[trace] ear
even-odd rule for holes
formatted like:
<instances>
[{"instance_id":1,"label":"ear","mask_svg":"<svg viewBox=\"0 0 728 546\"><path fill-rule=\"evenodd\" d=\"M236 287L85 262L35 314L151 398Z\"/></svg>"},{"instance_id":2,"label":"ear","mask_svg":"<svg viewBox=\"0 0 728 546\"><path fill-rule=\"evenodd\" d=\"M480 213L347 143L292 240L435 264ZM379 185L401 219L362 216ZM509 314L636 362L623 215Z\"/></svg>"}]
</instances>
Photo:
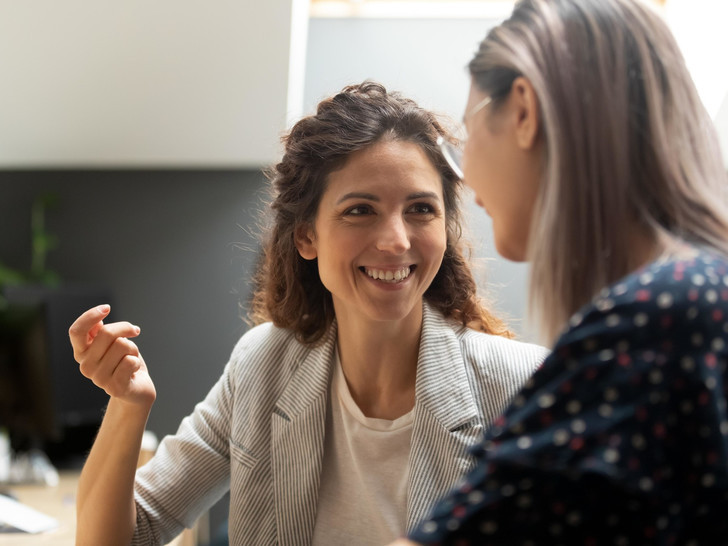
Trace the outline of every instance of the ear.
<instances>
[{"instance_id":1,"label":"ear","mask_svg":"<svg viewBox=\"0 0 728 546\"><path fill-rule=\"evenodd\" d=\"M525 150L530 150L535 146L539 132L540 124L540 109L538 99L534 89L530 81L523 76L519 76L513 81L511 92L517 116L516 121L516 135L518 146Z\"/></svg>"},{"instance_id":2,"label":"ear","mask_svg":"<svg viewBox=\"0 0 728 546\"><path fill-rule=\"evenodd\" d=\"M294 233L294 239L295 245L301 257L307 260L314 260L317 256L317 252L315 244L315 234L311 226L306 223L297 226Z\"/></svg>"}]
</instances>

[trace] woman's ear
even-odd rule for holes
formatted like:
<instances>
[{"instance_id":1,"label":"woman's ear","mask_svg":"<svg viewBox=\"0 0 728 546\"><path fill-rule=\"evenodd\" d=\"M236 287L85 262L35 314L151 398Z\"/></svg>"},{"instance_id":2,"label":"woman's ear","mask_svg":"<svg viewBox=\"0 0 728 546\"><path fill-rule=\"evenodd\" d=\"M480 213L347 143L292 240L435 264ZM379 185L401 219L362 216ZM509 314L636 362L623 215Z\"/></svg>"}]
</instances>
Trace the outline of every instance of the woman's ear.
<instances>
[{"instance_id":1,"label":"woman's ear","mask_svg":"<svg viewBox=\"0 0 728 546\"><path fill-rule=\"evenodd\" d=\"M314 260L317 256L317 251L315 245L315 234L312 227L307 223L297 225L294 235L294 239L296 247L301 257L307 260Z\"/></svg>"},{"instance_id":2,"label":"woman's ear","mask_svg":"<svg viewBox=\"0 0 728 546\"><path fill-rule=\"evenodd\" d=\"M537 95L530 81L523 76L519 76L513 82L511 91L515 109L517 114L516 125L516 135L518 146L525 150L532 149L536 144L540 126L540 109Z\"/></svg>"}]
</instances>

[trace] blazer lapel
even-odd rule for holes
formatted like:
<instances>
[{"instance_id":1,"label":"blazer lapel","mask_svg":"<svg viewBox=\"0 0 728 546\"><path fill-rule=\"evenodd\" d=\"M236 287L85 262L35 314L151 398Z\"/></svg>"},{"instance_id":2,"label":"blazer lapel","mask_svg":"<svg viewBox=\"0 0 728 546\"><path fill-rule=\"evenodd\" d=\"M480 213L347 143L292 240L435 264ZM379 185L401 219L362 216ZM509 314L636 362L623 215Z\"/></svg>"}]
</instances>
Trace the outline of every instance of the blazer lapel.
<instances>
[{"instance_id":1,"label":"blazer lapel","mask_svg":"<svg viewBox=\"0 0 728 546\"><path fill-rule=\"evenodd\" d=\"M417 374L415 411L409 464L407 522L408 531L429 513L435 500L446 493L461 477L474 466L475 460L468 452L468 448L482 439L483 429L480 416L471 391L459 343L451 325L438 313L424 304L423 327L420 345Z\"/></svg>"},{"instance_id":2,"label":"blazer lapel","mask_svg":"<svg viewBox=\"0 0 728 546\"><path fill-rule=\"evenodd\" d=\"M305 356L279 399L272 415L271 460L278 541L281 546L308 544L311 540L316 514L323 449L330 374L334 358L336 327L334 323L321 344L316 346Z\"/></svg>"}]
</instances>

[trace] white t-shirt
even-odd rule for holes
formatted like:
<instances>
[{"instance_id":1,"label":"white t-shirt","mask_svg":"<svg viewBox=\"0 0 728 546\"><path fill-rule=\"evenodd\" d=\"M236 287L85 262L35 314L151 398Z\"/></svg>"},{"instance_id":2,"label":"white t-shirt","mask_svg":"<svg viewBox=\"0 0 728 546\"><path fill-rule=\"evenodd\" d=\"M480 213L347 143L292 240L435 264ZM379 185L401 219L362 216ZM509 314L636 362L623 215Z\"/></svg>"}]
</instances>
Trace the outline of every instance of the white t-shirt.
<instances>
[{"instance_id":1,"label":"white t-shirt","mask_svg":"<svg viewBox=\"0 0 728 546\"><path fill-rule=\"evenodd\" d=\"M414 410L392 421L365 417L350 394L337 354L329 399L318 506L312 544L316 546L339 544L354 545L384 545L403 535L406 527L408 466Z\"/></svg>"}]
</instances>

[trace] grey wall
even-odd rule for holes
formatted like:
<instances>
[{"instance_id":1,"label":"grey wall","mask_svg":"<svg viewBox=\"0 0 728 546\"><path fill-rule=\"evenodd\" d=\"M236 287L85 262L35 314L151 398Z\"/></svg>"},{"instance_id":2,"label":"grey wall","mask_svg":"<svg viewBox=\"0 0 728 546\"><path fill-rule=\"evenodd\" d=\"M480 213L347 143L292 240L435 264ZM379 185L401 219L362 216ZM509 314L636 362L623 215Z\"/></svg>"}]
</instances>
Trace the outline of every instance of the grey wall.
<instances>
[{"instance_id":1,"label":"grey wall","mask_svg":"<svg viewBox=\"0 0 728 546\"><path fill-rule=\"evenodd\" d=\"M306 77L304 89L304 112L312 112L318 101L347 85L369 78L382 82L387 88L400 91L418 101L421 105L438 112L453 123L461 119L469 88L469 79L466 66L485 34L498 21L485 19L451 19L313 18L309 24ZM470 192L465 199L467 211L469 236L474 246L473 264L476 269L481 290L499 314L508 319L510 325L523 339L535 341L535 337L525 322L526 303L527 265L505 261L496 253L493 243L490 219L475 204Z\"/></svg>"},{"instance_id":2,"label":"grey wall","mask_svg":"<svg viewBox=\"0 0 728 546\"><path fill-rule=\"evenodd\" d=\"M60 274L64 282L106 284L112 292L115 318L132 321L143 329L138 342L159 392L147 426L161 436L175 431L182 417L203 397L220 374L234 343L247 327L240 318L239 303L248 299L248 282L255 258L256 242L247 229L254 226L264 183L260 173L239 171L36 171L18 172L0 171L0 261L11 267L28 269L30 257L29 211L34 197L50 191L58 196L58 205L47 213L48 229L59 238L59 247L49 254L49 266ZM72 362L67 373L79 373Z\"/></svg>"}]
</instances>

